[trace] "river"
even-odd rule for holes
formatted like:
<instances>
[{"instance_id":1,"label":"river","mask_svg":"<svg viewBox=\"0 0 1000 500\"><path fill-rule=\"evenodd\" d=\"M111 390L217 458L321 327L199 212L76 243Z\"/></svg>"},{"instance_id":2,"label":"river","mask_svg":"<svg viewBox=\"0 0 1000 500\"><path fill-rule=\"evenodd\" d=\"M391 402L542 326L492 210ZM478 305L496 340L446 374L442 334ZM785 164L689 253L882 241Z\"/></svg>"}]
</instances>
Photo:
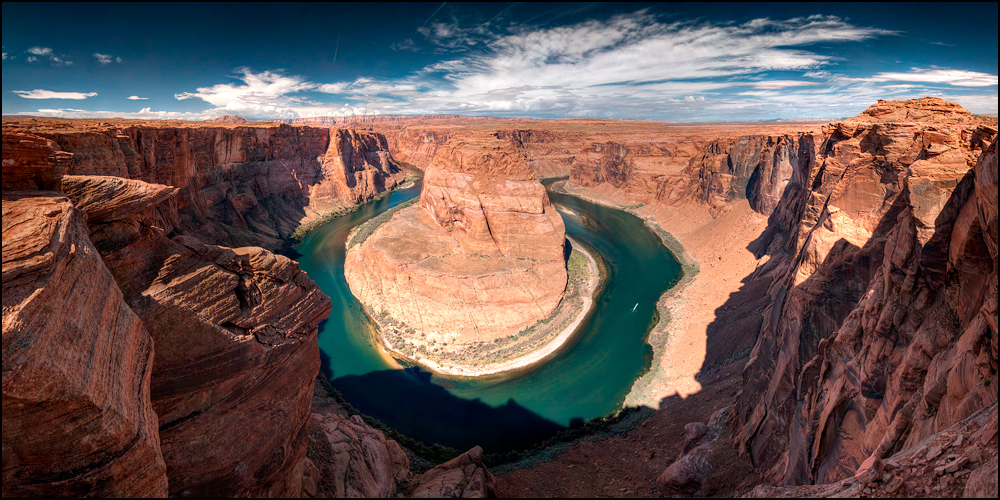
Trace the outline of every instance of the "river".
<instances>
[{"instance_id":1,"label":"river","mask_svg":"<svg viewBox=\"0 0 1000 500\"><path fill-rule=\"evenodd\" d=\"M367 204L310 232L296 248L299 265L333 301L333 309L327 321L320 325L319 341L324 373L350 404L416 440L450 446L463 451L479 443L488 454L528 448L560 430L618 410L634 381L650 366L652 350L644 341L655 319L655 304L660 295L681 278L680 264L638 217L620 210L605 207L571 196L548 192L566 224L566 233L597 251L606 265L608 276L593 311L572 340L555 357L528 371L501 378L452 380L441 379L415 367L405 369L388 356L373 337L371 321L350 291L344 276L345 240L351 229L373 216L419 195L421 184L396 191L386 198Z\"/></svg>"}]
</instances>

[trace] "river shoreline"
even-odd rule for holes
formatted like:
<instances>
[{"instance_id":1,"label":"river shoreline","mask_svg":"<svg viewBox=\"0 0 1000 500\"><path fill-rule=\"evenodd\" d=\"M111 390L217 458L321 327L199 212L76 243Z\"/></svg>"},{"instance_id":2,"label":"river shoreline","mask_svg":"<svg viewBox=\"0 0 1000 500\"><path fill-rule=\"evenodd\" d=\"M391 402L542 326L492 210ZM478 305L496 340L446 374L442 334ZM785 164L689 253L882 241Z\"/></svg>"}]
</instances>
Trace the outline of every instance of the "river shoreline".
<instances>
[{"instance_id":1,"label":"river shoreline","mask_svg":"<svg viewBox=\"0 0 1000 500\"><path fill-rule=\"evenodd\" d=\"M649 369L634 382L622 406L646 406L658 408L664 398L676 395L685 397L703 390L699 377L714 367L706 366L708 326L715 320L715 312L743 285L741 280L767 261L767 256L758 259L745 248L766 228L767 218L753 211L745 200L733 202L733 209L714 219L704 208L691 204L679 207L665 206L655 203L626 204L631 200L629 194L606 187L590 188L559 180L551 186L553 191L578 197L600 205L625 211L638 217L661 238L663 244L681 262L683 275L680 281L661 295L656 305L660 317L647 336L646 342L654 352ZM739 352L737 358L744 359L750 352Z\"/></svg>"},{"instance_id":2,"label":"river shoreline","mask_svg":"<svg viewBox=\"0 0 1000 500\"><path fill-rule=\"evenodd\" d=\"M542 347L531 352L506 361L481 365L443 364L419 355L409 356L394 348L381 332L382 325L373 318L379 329L376 333L382 345L393 357L408 363L414 364L426 369L435 375L448 378L477 378L508 375L528 370L556 355L579 331L582 323L593 310L595 298L605 278L605 274L595 258L585 246L571 238L567 237L574 249L586 259L589 270L589 279L585 290L581 290L580 294L583 304L573 321Z\"/></svg>"}]
</instances>

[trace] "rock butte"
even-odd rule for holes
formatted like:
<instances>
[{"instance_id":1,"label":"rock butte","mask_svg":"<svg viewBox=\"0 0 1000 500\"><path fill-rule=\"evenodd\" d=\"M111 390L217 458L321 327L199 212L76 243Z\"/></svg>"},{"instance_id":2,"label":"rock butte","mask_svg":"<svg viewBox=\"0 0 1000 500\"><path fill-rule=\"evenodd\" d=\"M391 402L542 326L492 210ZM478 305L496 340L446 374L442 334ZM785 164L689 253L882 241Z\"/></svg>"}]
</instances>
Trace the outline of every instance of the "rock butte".
<instances>
[{"instance_id":1,"label":"rock butte","mask_svg":"<svg viewBox=\"0 0 1000 500\"><path fill-rule=\"evenodd\" d=\"M488 343L519 332L550 316L562 299L566 287L565 226L542 187L511 144L489 135L450 141L442 146L426 169L419 204L399 211L361 244L349 249L344 272L353 292L377 319L400 322L410 338L432 335L453 348L475 343Z\"/></svg>"},{"instance_id":2,"label":"rock butte","mask_svg":"<svg viewBox=\"0 0 1000 500\"><path fill-rule=\"evenodd\" d=\"M366 118L336 125L353 129L222 121L222 123L138 122L128 120L3 119L3 496L997 496L997 122L936 98L878 102L855 118L828 124L663 126L660 123L559 119L558 121L478 119L469 117ZM450 220L454 251L501 251L503 242L487 238L491 188L498 199L531 199L536 224L549 210L533 188L513 187L509 198L499 198L500 174L529 182L519 157L536 178L568 174L565 191L610 205L624 206L680 242L673 250L697 274L660 302L661 320L648 338L655 354L650 372L636 382L627 400L658 409L632 428L607 435L587 435L554 452L494 475L484 469L482 450L473 449L419 477L397 443L348 413L317 379L316 325L326 316L330 302L292 261L270 252L286 246L287 236L309 223L396 185L405 175L402 162L432 167L438 158L470 158L427 171L427 183L447 196L423 200L409 211L424 213L425 228ZM493 157L495 168L479 183L461 183L478 158Z\"/></svg>"}]
</instances>

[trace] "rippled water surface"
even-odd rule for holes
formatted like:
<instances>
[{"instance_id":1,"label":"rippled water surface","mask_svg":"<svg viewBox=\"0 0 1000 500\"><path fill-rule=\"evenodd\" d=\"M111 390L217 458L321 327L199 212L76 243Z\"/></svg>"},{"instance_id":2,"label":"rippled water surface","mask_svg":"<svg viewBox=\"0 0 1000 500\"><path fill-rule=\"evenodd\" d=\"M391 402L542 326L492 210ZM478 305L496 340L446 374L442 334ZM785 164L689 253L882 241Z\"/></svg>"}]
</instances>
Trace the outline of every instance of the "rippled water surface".
<instances>
[{"instance_id":1,"label":"rippled water surface","mask_svg":"<svg viewBox=\"0 0 1000 500\"><path fill-rule=\"evenodd\" d=\"M548 193L564 218L567 234L599 252L608 270L608 278L593 311L576 336L560 353L540 366L512 376L483 380L444 380L414 368L404 369L381 350L371 335L371 323L350 290L344 277L345 240L352 227L419 194L420 183L411 188L397 191L385 199L372 202L309 233L297 248L299 265L333 300L333 312L320 328L319 342L323 357L323 370L350 404L415 439L464 449L480 443L488 453L524 448L577 421L603 416L618 409L635 379L648 367L652 350L643 342L654 320L655 303L660 295L679 280L681 273L679 264L641 220L626 212L596 205L572 196Z\"/></svg>"}]
</instances>

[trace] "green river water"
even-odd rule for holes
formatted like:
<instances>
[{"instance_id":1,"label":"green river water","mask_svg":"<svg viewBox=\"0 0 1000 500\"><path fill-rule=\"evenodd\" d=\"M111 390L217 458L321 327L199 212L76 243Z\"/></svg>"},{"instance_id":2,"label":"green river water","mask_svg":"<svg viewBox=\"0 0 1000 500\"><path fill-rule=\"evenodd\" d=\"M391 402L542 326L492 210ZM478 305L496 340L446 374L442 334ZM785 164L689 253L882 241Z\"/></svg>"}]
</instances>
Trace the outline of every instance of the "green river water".
<instances>
[{"instance_id":1,"label":"green river water","mask_svg":"<svg viewBox=\"0 0 1000 500\"><path fill-rule=\"evenodd\" d=\"M565 221L567 234L598 252L609 273L593 310L574 337L555 357L525 372L493 379L441 379L415 367L404 368L385 354L372 334L371 322L344 279L345 241L350 229L385 210L419 195L420 183L410 188L398 190L384 199L368 203L355 212L339 217L309 233L297 247L299 265L333 301L333 309L327 321L320 325L319 342L325 374L348 401L359 410L386 423L411 438L464 450L479 443L489 454L527 448L566 427L614 412L620 407L632 384L650 366L651 350L644 340L655 319L655 304L660 295L678 281L682 272L677 261L640 219L624 211L597 205L575 197L548 192Z\"/></svg>"}]
</instances>

